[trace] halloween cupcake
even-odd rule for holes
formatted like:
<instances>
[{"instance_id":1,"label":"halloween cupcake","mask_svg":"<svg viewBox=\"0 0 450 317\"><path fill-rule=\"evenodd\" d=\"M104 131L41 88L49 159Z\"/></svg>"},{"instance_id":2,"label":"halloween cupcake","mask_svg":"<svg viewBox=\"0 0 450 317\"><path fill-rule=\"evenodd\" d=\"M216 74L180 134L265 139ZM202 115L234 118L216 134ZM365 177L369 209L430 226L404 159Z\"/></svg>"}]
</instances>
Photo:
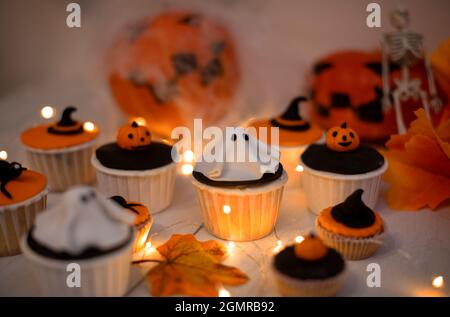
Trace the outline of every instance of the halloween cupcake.
<instances>
[{"instance_id":1,"label":"halloween cupcake","mask_svg":"<svg viewBox=\"0 0 450 317\"><path fill-rule=\"evenodd\" d=\"M139 203L132 202L128 202L121 196L113 196L109 198L128 211L133 213L135 216L134 226L137 232L133 248L134 254L143 250L145 246L149 232L153 223L153 220L147 208L143 205Z\"/></svg>"},{"instance_id":2,"label":"halloween cupcake","mask_svg":"<svg viewBox=\"0 0 450 317\"><path fill-rule=\"evenodd\" d=\"M328 247L317 237L311 234L300 243L287 247L275 255L273 263L274 272L280 293L284 296L300 297L301 296L311 296L315 297L324 296L333 296L337 294L343 282L345 273L345 262L339 253L333 249Z\"/></svg>"},{"instance_id":3,"label":"halloween cupcake","mask_svg":"<svg viewBox=\"0 0 450 317\"><path fill-rule=\"evenodd\" d=\"M134 241L134 230L132 226L135 216L131 213L125 213L122 208L108 199L99 195L91 187L75 186L64 194L59 203L50 209L37 215L34 227L21 239L22 250L28 262L43 296L121 296L127 291L132 249ZM81 275L77 280L76 272ZM75 277L70 278L71 274Z\"/></svg>"},{"instance_id":4,"label":"halloween cupcake","mask_svg":"<svg viewBox=\"0 0 450 317\"><path fill-rule=\"evenodd\" d=\"M336 249L348 260L357 260L366 258L372 255L377 249L382 242L385 230L382 218L365 205L362 199L363 189L358 189L353 193L343 202L332 207L329 207L321 211L316 221L316 230L326 245Z\"/></svg>"},{"instance_id":5,"label":"halloween cupcake","mask_svg":"<svg viewBox=\"0 0 450 317\"><path fill-rule=\"evenodd\" d=\"M280 160L288 175L287 189L301 186L301 171L299 165L300 163L299 158L309 144L320 141L323 137L323 132L318 125L306 121L300 116L299 103L306 101L306 97L297 97L292 100L287 109L281 116L267 120L256 120L250 123L250 126L257 128L270 128L275 127L279 128L279 144L281 156ZM267 142L271 144L270 135L270 130L267 131Z\"/></svg>"},{"instance_id":6,"label":"halloween cupcake","mask_svg":"<svg viewBox=\"0 0 450 317\"><path fill-rule=\"evenodd\" d=\"M302 177L303 185L310 210L316 214L328 207L339 203L356 190L360 188L364 190L363 200L370 208L374 207L378 199L381 179L387 168L387 163L381 154L375 149L369 146L360 144L359 135L344 123L340 126L331 128L326 134L326 144L311 144L302 155L301 160L304 170Z\"/></svg>"},{"instance_id":7,"label":"halloween cupcake","mask_svg":"<svg viewBox=\"0 0 450 317\"><path fill-rule=\"evenodd\" d=\"M46 206L47 192L47 181L44 175L27 169L17 162L8 162L0 159L0 256L12 256L20 253L20 237L32 226L37 213L41 212Z\"/></svg>"},{"instance_id":8,"label":"halloween cupcake","mask_svg":"<svg viewBox=\"0 0 450 317\"><path fill-rule=\"evenodd\" d=\"M21 134L21 140L27 151L27 156L32 168L46 175L48 179L51 191L63 191L72 186L78 184L92 184L95 180L95 172L90 163L90 159L95 147L95 142L98 135L98 129L91 123L85 124L72 118L72 113L76 111L76 107L67 107L63 112L60 120L56 123L40 125L29 129L25 131Z\"/></svg>"},{"instance_id":9,"label":"halloween cupcake","mask_svg":"<svg viewBox=\"0 0 450 317\"><path fill-rule=\"evenodd\" d=\"M287 176L278 160L279 154L275 149L271 149L250 135L242 128L235 128L230 136L227 132L222 140L214 145L214 153L221 153L220 157L215 160L208 158L205 151L201 161L197 161L193 174L193 184L197 190L197 194L206 229L214 235L222 239L238 241L249 241L258 239L267 235L273 230L279 211L284 186L287 181ZM258 150L269 154L264 159L258 154Z\"/></svg>"},{"instance_id":10,"label":"halloween cupcake","mask_svg":"<svg viewBox=\"0 0 450 317\"><path fill-rule=\"evenodd\" d=\"M172 158L172 146L152 140L150 130L145 126L138 125L135 121L121 127L118 132L116 142L106 144L97 149L92 158L92 163L96 170L98 183L100 191L108 196L119 195L130 201L137 201L150 208L153 213L160 212L169 206L172 200L175 180L176 164Z\"/></svg>"}]
</instances>

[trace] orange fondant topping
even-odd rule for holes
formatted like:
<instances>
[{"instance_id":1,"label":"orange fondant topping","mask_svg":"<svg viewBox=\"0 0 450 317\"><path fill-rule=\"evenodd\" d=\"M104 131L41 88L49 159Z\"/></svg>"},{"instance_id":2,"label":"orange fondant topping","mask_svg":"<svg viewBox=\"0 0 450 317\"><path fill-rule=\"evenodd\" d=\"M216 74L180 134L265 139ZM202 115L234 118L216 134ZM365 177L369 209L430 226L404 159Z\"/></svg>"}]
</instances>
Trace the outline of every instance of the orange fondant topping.
<instances>
[{"instance_id":1,"label":"orange fondant topping","mask_svg":"<svg viewBox=\"0 0 450 317\"><path fill-rule=\"evenodd\" d=\"M7 183L6 188L12 196L11 200L0 192L0 206L5 206L18 203L24 201L33 197L37 195L46 189L47 183L46 177L39 173L32 171L26 170L17 178L12 180Z\"/></svg>"},{"instance_id":2,"label":"orange fondant topping","mask_svg":"<svg viewBox=\"0 0 450 317\"><path fill-rule=\"evenodd\" d=\"M116 138L118 146L123 149L130 150L137 150L142 149L148 147L151 143L151 134L149 130L146 126L139 125L134 121L130 124L126 124L122 126L119 130L117 134L117 138Z\"/></svg>"},{"instance_id":3,"label":"orange fondant topping","mask_svg":"<svg viewBox=\"0 0 450 317\"><path fill-rule=\"evenodd\" d=\"M310 128L305 131L295 131L279 128L279 145L288 147L293 146L298 146L307 145L313 143L317 141L321 138L323 133L319 126L313 123L310 123ZM250 123L250 127L256 128L256 133L259 134L259 128L262 127L269 128L273 127L269 120L256 120ZM267 130L267 144L271 144L270 134L270 130Z\"/></svg>"},{"instance_id":4,"label":"orange fondant topping","mask_svg":"<svg viewBox=\"0 0 450 317\"><path fill-rule=\"evenodd\" d=\"M341 152L345 152L353 150L359 147L360 141L358 134L352 129L348 128L346 122L344 122L338 127L333 127L327 132L326 139L326 144L328 148L334 151Z\"/></svg>"},{"instance_id":5,"label":"orange fondant topping","mask_svg":"<svg viewBox=\"0 0 450 317\"><path fill-rule=\"evenodd\" d=\"M318 222L320 226L329 231L335 234L344 236L349 237L360 238L364 238L373 236L383 231L383 222L381 218L378 213L375 213L375 221L370 227L364 228L351 228L343 224L336 221L331 214L332 206L320 212L318 218Z\"/></svg>"},{"instance_id":6,"label":"orange fondant topping","mask_svg":"<svg viewBox=\"0 0 450 317\"><path fill-rule=\"evenodd\" d=\"M92 132L88 131L83 131L83 133L72 135L64 135L54 134L48 133L48 128L54 124L44 124L28 129L21 134L21 140L23 144L29 147L33 148L46 150L55 149L60 149L74 146L83 144L93 140L98 136L99 131L97 127Z\"/></svg>"},{"instance_id":7,"label":"orange fondant topping","mask_svg":"<svg viewBox=\"0 0 450 317\"><path fill-rule=\"evenodd\" d=\"M328 249L323 243L320 238L315 236L311 235L307 237L303 241L295 246L295 252L296 256L300 258L305 260L312 261L318 260L324 257L328 253Z\"/></svg>"},{"instance_id":8,"label":"orange fondant topping","mask_svg":"<svg viewBox=\"0 0 450 317\"><path fill-rule=\"evenodd\" d=\"M128 204L139 204L141 205L133 206L132 208L139 213L136 213L128 209L126 209L136 215L135 221L133 225L138 226L152 218L147 207L136 202L128 202Z\"/></svg>"}]
</instances>

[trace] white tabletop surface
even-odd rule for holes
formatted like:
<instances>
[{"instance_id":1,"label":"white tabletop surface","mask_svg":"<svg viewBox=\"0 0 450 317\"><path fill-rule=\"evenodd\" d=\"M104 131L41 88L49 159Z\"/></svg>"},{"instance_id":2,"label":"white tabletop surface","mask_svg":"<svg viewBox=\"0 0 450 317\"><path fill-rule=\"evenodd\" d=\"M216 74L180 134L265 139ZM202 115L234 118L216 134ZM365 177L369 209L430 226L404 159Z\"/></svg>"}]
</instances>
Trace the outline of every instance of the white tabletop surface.
<instances>
[{"instance_id":1,"label":"white tabletop surface","mask_svg":"<svg viewBox=\"0 0 450 317\"><path fill-rule=\"evenodd\" d=\"M435 211L403 212L389 210L383 198L381 198L376 208L383 218L388 228L386 239L376 254L367 260L348 262L348 275L339 296L450 296L450 209L448 205ZM109 96L89 88L69 85L61 82L61 87L54 84L26 88L0 99L0 150L6 149L11 160L24 161L24 151L20 148L19 131L39 121L39 110L42 105L49 104L62 107L68 104L79 105L81 114L95 120L103 130L102 140L110 139L120 119L112 105ZM274 248L277 238L272 234L255 242L238 243L224 263L236 266L249 275L250 280L246 285L226 288L235 296L278 296L270 269ZM157 233L152 240L154 247L165 241L174 233L193 233L202 221L194 190L187 176L178 175L176 182L174 199L170 208L154 216L154 224L150 234ZM280 239L287 243L292 243L297 235L307 232L312 229L315 216L307 210L304 194L299 190L287 190L284 195L276 230ZM39 292L23 255L0 258L0 296L39 296ZM149 266L133 268L128 296L149 296L148 284L143 277ZM378 263L381 268L381 288L369 288L366 283L368 274L366 266L370 263ZM443 288L437 289L433 288L431 282L435 276L443 276L447 283ZM196 236L201 240L216 239L203 228ZM49 205L53 205L58 199L59 194L49 194ZM383 186L382 197L387 187Z\"/></svg>"}]
</instances>

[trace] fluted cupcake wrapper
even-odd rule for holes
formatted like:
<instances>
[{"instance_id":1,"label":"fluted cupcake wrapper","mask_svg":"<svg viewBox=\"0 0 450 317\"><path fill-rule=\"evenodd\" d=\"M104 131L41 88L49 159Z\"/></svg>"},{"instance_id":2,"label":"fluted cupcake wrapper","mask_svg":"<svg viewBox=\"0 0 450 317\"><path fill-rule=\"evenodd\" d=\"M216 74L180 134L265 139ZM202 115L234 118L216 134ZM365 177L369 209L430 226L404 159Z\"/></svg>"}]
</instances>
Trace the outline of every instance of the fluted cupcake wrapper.
<instances>
[{"instance_id":1,"label":"fluted cupcake wrapper","mask_svg":"<svg viewBox=\"0 0 450 317\"><path fill-rule=\"evenodd\" d=\"M364 191L362 198L365 204L370 208L374 208L378 200L382 176L387 168L387 162L385 161L384 165L377 170L367 173L355 175L343 175L332 173L322 172L310 169L302 163L304 170L302 174L302 180L303 186L306 196L309 209L315 214L317 214L324 209L338 204L342 202L357 189L363 189Z\"/></svg>"},{"instance_id":2,"label":"fluted cupcake wrapper","mask_svg":"<svg viewBox=\"0 0 450 317\"><path fill-rule=\"evenodd\" d=\"M137 253L143 250L145 247L147 240L149 232L153 223L153 221L150 217L150 219L141 224L137 226L134 227L137 231L134 244L133 245L133 253Z\"/></svg>"},{"instance_id":3,"label":"fluted cupcake wrapper","mask_svg":"<svg viewBox=\"0 0 450 317\"><path fill-rule=\"evenodd\" d=\"M105 168L93 155L92 162L97 174L97 181L100 192L108 196L120 195L129 201L136 201L146 206L152 214L160 212L168 207L172 201L175 182L176 167L176 163L172 163L156 169L141 171L130 171Z\"/></svg>"},{"instance_id":4,"label":"fluted cupcake wrapper","mask_svg":"<svg viewBox=\"0 0 450 317\"><path fill-rule=\"evenodd\" d=\"M287 297L330 297L336 295L342 286L345 276L345 270L335 276L323 279L297 279L281 273L272 267L272 270L276 280L280 295Z\"/></svg>"},{"instance_id":5,"label":"fluted cupcake wrapper","mask_svg":"<svg viewBox=\"0 0 450 317\"><path fill-rule=\"evenodd\" d=\"M35 253L27 244L25 236L21 241L21 247L36 281L42 296L96 297L111 296L122 296L127 292L131 263L131 256L134 238L124 247L110 254L103 255L95 258L84 260L59 260L47 258ZM74 285L67 282L74 282L73 278L74 268L68 265L73 263L79 265L80 279L80 287L69 287Z\"/></svg>"},{"instance_id":6,"label":"fluted cupcake wrapper","mask_svg":"<svg viewBox=\"0 0 450 317\"><path fill-rule=\"evenodd\" d=\"M47 196L48 191L46 188L45 190L28 200L12 205L0 207L0 256L11 256L20 254L20 240L25 233L33 226L36 215L46 208Z\"/></svg>"},{"instance_id":7,"label":"fluted cupcake wrapper","mask_svg":"<svg viewBox=\"0 0 450 317\"><path fill-rule=\"evenodd\" d=\"M208 186L199 182L194 179L193 183L197 190L197 195L203 217L205 228L216 237L227 240L240 241L252 241L263 237L271 233L275 225L279 212L284 186L287 180L285 172L281 178L270 184L253 188L239 189L231 189ZM223 212L225 205L230 207L228 213Z\"/></svg>"},{"instance_id":8,"label":"fluted cupcake wrapper","mask_svg":"<svg viewBox=\"0 0 450 317\"><path fill-rule=\"evenodd\" d=\"M40 172L46 176L51 190L58 192L64 191L72 186L80 184L91 184L95 182L95 171L91 164L90 160L95 148L96 141L92 141L85 144L80 145L64 149L46 150L42 150L26 147L28 161L33 169Z\"/></svg>"},{"instance_id":9,"label":"fluted cupcake wrapper","mask_svg":"<svg viewBox=\"0 0 450 317\"><path fill-rule=\"evenodd\" d=\"M379 247L383 242L386 229L383 223L383 231L371 237L363 238L358 238L346 237L332 233L321 226L316 218L316 229L317 233L324 243L327 246L334 249L340 253L345 259L350 260L359 260L367 258L374 254Z\"/></svg>"}]
</instances>

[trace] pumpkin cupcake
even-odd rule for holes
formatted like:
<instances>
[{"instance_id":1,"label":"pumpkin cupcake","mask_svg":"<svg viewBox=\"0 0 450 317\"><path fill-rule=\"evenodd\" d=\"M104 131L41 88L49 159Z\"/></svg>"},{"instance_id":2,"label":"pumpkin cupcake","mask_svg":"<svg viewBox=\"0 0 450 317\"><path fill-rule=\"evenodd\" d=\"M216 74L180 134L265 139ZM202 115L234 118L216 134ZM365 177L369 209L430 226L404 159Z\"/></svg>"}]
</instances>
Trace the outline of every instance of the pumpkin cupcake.
<instances>
[{"instance_id":1,"label":"pumpkin cupcake","mask_svg":"<svg viewBox=\"0 0 450 317\"><path fill-rule=\"evenodd\" d=\"M362 199L363 189L358 189L343 202L333 207L327 208L321 211L316 221L316 230L326 245L336 249L348 260L360 260L371 256L377 249L382 242L385 230L382 218L365 205Z\"/></svg>"},{"instance_id":2,"label":"pumpkin cupcake","mask_svg":"<svg viewBox=\"0 0 450 317\"><path fill-rule=\"evenodd\" d=\"M287 189L301 186L301 171L298 167L300 163L299 158L309 144L319 142L323 137L323 132L318 125L306 121L300 116L299 105L307 99L300 96L293 99L284 113L277 117L270 119L257 120L250 122L249 126L257 128L270 128L275 127L279 128L279 135L280 161L288 175L288 181L286 185ZM269 129L267 135L267 143L271 143Z\"/></svg>"},{"instance_id":3,"label":"pumpkin cupcake","mask_svg":"<svg viewBox=\"0 0 450 317\"><path fill-rule=\"evenodd\" d=\"M221 239L237 241L252 241L263 237L272 232L279 212L284 186L287 181L287 176L278 160L279 154L275 149L270 149L270 159L263 161L256 155L257 151L262 149L265 145L249 134L242 128L234 128L232 135L224 135L224 142L218 141L214 147L215 153L223 153L224 157L219 161L211 161L204 157L195 165L192 182L197 190L197 194L205 226L208 231ZM228 157L228 153L234 153L234 157ZM238 160L240 155L244 160ZM225 144L225 148L221 147Z\"/></svg>"},{"instance_id":4,"label":"pumpkin cupcake","mask_svg":"<svg viewBox=\"0 0 450 317\"><path fill-rule=\"evenodd\" d=\"M45 176L37 172L32 171L25 168L20 164L16 162L11 163L6 161L0 160L0 179L1 183L0 188L0 256L12 256L20 253L20 249L19 244L21 236L33 225L36 214L42 211L46 207L47 191L47 181Z\"/></svg>"},{"instance_id":5,"label":"pumpkin cupcake","mask_svg":"<svg viewBox=\"0 0 450 317\"><path fill-rule=\"evenodd\" d=\"M95 180L95 172L90 163L90 158L94 150L97 137L99 132L96 126L92 124L85 124L72 118L72 113L76 111L75 107L69 106L63 112L61 118L58 122L50 124L44 124L28 129L21 134L21 140L27 151L27 156L32 168L46 175L49 182L50 189L54 191L63 191L72 186L78 184L92 184Z\"/></svg>"},{"instance_id":6,"label":"pumpkin cupcake","mask_svg":"<svg viewBox=\"0 0 450 317\"><path fill-rule=\"evenodd\" d=\"M333 249L328 247L317 237L312 234L304 238L301 243L287 247L275 255L273 263L274 272L279 290L281 295L294 297L309 296L317 297L322 296L333 296L337 294L343 282L345 273L345 262L339 253Z\"/></svg>"},{"instance_id":7,"label":"pumpkin cupcake","mask_svg":"<svg viewBox=\"0 0 450 317\"><path fill-rule=\"evenodd\" d=\"M326 134L326 144L314 144L309 146L301 156L301 163L304 169L302 180L309 208L315 214L328 207L339 203L356 190L360 188L364 190L363 200L370 208L374 208L379 196L379 192L382 176L387 168L387 162L377 150L367 145L361 145L358 134L344 123L340 126L331 128Z\"/></svg>"},{"instance_id":8,"label":"pumpkin cupcake","mask_svg":"<svg viewBox=\"0 0 450 317\"><path fill-rule=\"evenodd\" d=\"M100 191L108 196L119 195L130 201L138 201L149 208L153 213L157 213L167 208L172 200L175 181L176 164L172 158L172 146L152 140L150 130L146 127L133 122L121 127L117 134L116 142L106 144L98 148L91 161L96 170L98 183Z\"/></svg>"},{"instance_id":9,"label":"pumpkin cupcake","mask_svg":"<svg viewBox=\"0 0 450 317\"><path fill-rule=\"evenodd\" d=\"M134 254L143 250L147 241L148 235L150 230L153 223L153 220L147 208L143 205L139 203L132 202L128 202L121 196L113 196L109 198L124 208L135 215L134 227L135 227L137 233L135 239L133 250Z\"/></svg>"},{"instance_id":10,"label":"pumpkin cupcake","mask_svg":"<svg viewBox=\"0 0 450 317\"><path fill-rule=\"evenodd\" d=\"M35 224L21 240L21 248L43 296L122 296L127 291L131 264L131 256L134 239L134 230L132 226L135 216L131 213L125 213L122 208L107 198L100 195L92 188L85 186L75 186L63 194L58 203L51 208L39 214L36 218ZM70 273L78 267L81 276L78 287L69 287L70 279Z\"/></svg>"}]
</instances>

